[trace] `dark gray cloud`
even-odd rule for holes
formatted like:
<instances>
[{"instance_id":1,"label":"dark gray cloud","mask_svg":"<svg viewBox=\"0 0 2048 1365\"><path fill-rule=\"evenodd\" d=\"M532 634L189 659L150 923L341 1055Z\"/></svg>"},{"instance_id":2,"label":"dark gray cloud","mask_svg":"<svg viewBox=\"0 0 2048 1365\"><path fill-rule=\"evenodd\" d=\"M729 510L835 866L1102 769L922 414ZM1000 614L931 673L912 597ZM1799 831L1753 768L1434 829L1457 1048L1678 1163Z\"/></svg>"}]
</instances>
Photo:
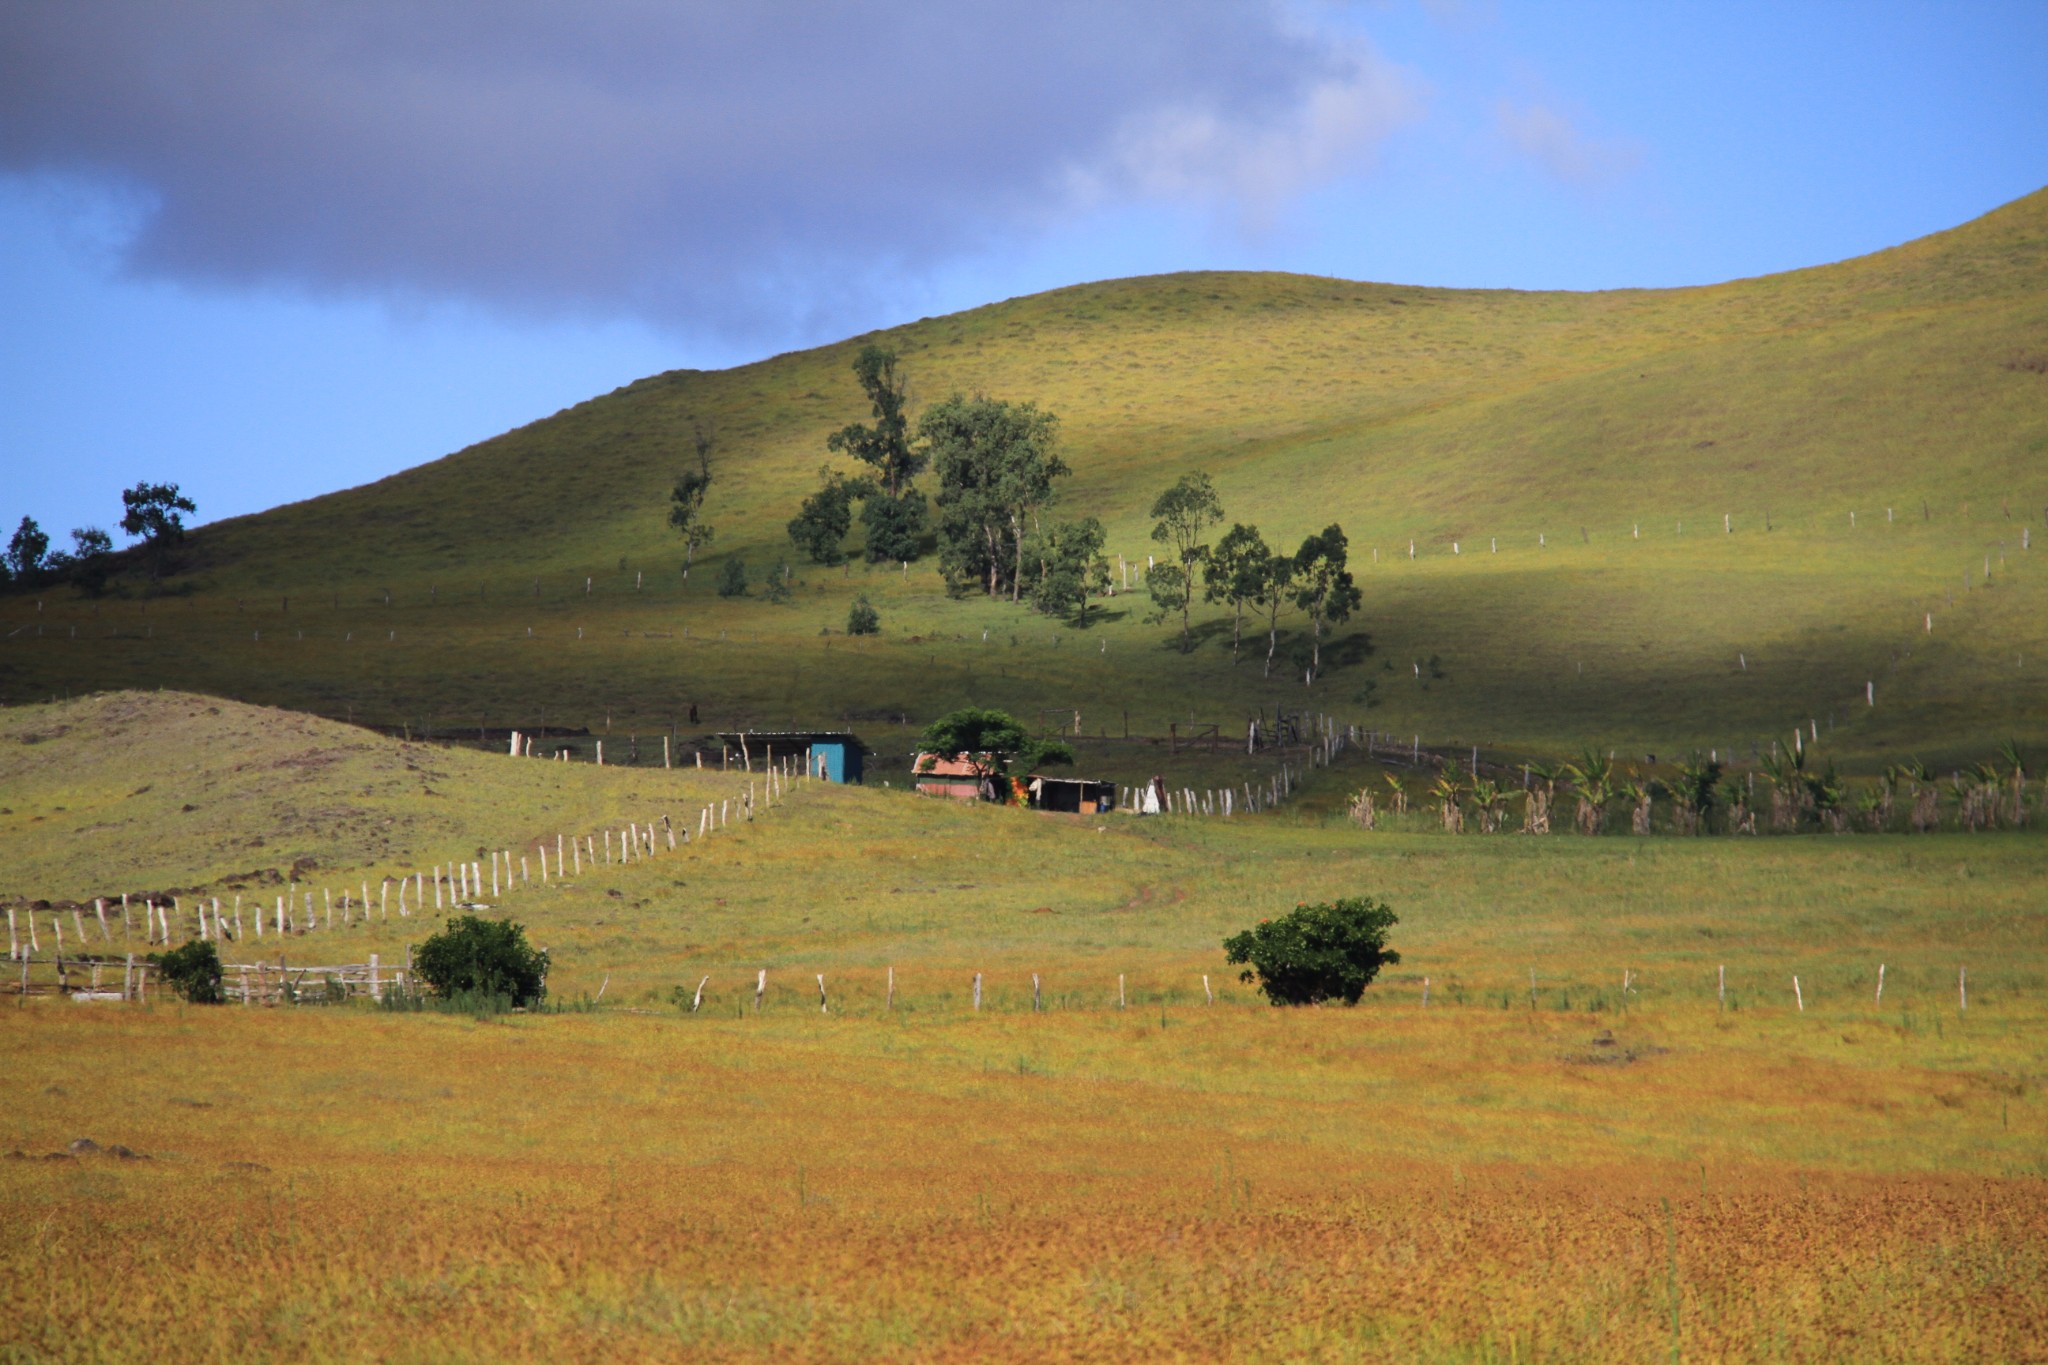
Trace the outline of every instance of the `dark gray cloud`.
<instances>
[{"instance_id":1,"label":"dark gray cloud","mask_svg":"<svg viewBox=\"0 0 2048 1365\"><path fill-rule=\"evenodd\" d=\"M139 193L150 206L125 256L135 271L184 279L474 301L517 311L623 314L769 335L840 313L870 288L1033 233L1093 206L1157 198L1194 201L1252 224L1271 219L1297 191L1363 167L1386 134L1414 114L1415 86L1361 43L1302 25L1277 5L1209 0L1040 0L1027 4L906 4L899 0L746 0L711 4L624 0L433 3L428 0L105 0L18 0L0 7L0 171L100 178Z\"/></svg>"}]
</instances>

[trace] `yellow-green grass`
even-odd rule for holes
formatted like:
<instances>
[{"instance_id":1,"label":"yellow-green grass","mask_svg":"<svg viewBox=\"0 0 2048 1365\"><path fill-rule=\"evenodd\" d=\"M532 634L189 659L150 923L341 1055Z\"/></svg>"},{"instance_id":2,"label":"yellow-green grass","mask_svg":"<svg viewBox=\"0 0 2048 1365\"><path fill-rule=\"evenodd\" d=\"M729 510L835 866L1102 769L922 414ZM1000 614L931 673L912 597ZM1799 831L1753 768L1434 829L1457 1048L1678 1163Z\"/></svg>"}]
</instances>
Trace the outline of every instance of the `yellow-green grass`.
<instances>
[{"instance_id":1,"label":"yellow-green grass","mask_svg":"<svg viewBox=\"0 0 2048 1365\"><path fill-rule=\"evenodd\" d=\"M727 1357L1528 1359L2031 1359L2048 1336L2047 979L2040 886L2048 851L2037 833L1727 839L1365 834L1303 803L1247 820L1068 818L812 784L743 829L500 900L553 954L556 999L604 998L598 1012L473 1018L343 1007L86 1006L44 997L1 1007L12 1042L0 1166L0 1335L21 1358L637 1359L696 1349ZM669 798L700 803L745 778L513 761L165 692L12 710L0 749L0 855L18 895L87 895L96 883L70 820L126 821L125 878L193 887L244 861L215 853L291 817L261 853L312 857L337 887L437 850L500 847L559 823L610 823ZM1401 954L1356 1010L1272 1010L1222 962L1222 936L1301 900L1364 893L1393 903ZM398 958L431 924L394 921L291 937L294 964ZM41 1159L81 1136L153 1157ZM395 824L367 831L347 806L374 802ZM228 958L276 958L270 941L223 945ZM298 780L278 758L341 755ZM461 798L414 791L413 761ZM675 1002L710 976L700 1013Z\"/></svg>"},{"instance_id":2,"label":"yellow-green grass","mask_svg":"<svg viewBox=\"0 0 2048 1365\"><path fill-rule=\"evenodd\" d=\"M171 685L397 725L557 724L665 729L698 703L708 724L924 720L957 703L1082 708L1088 730L1157 732L1188 717L1238 727L1255 707L1307 707L1426 738L1561 752L1588 741L1656 751L1751 742L1833 714L1845 762L1935 749L1980 757L2005 736L2048 739L2048 603L2034 549L2048 500L2048 192L1936 237L1838 265L1697 289L1573 294L1432 290L1275 275L1200 274L1079 286L878 333L900 352L921 402L961 389L1036 400L1060 413L1074 476L1060 511L1103 517L1112 553L1143 559L1153 495L1189 469L1212 472L1228 512L1288 544L1334 519L1353 537L1372 655L1349 655L1312 689L1294 668L1229 667L1220 607L1201 610L1202 649L1183 660L1140 596L1120 597L1085 631L994 602L946 599L929 559L901 572L802 566L791 605L716 597L712 570L730 552L760 569L795 556L782 527L814 480L829 430L864 414L848 365L860 338L723 372L658 375L395 478L202 530L169 599L10 596L0 614L0 689L10 701L105 687ZM687 585L663 513L693 420L718 429L717 542ZM838 632L856 591L876 601L886 634L857 648ZM1448 676L1423 690L1412 670L1435 655Z\"/></svg>"}]
</instances>

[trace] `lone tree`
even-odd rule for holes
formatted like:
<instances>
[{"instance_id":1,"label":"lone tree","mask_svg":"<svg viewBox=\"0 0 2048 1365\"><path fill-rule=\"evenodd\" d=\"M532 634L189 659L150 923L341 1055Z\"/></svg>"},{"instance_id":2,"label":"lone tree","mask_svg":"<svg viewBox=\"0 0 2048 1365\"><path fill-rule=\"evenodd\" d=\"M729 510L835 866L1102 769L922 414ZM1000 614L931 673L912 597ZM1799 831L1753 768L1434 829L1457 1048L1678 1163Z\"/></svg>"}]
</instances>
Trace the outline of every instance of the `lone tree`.
<instances>
[{"instance_id":1,"label":"lone tree","mask_svg":"<svg viewBox=\"0 0 2048 1365\"><path fill-rule=\"evenodd\" d=\"M1313 632L1311 679L1320 675L1320 651L1325 627L1346 621L1363 600L1348 569L1348 542L1339 525L1332 524L1319 534L1306 538L1295 557L1295 603L1310 616Z\"/></svg>"},{"instance_id":2,"label":"lone tree","mask_svg":"<svg viewBox=\"0 0 2048 1365\"><path fill-rule=\"evenodd\" d=\"M1400 963L1400 953L1385 948L1387 933L1398 919L1389 907L1366 896L1316 904L1300 904L1282 919L1266 921L1223 941L1229 964L1251 964L1239 977L1244 982L1256 981L1272 1005L1319 1005L1335 999L1354 1006L1383 966Z\"/></svg>"},{"instance_id":3,"label":"lone tree","mask_svg":"<svg viewBox=\"0 0 2048 1365\"><path fill-rule=\"evenodd\" d=\"M918 429L931 454L932 465L940 485L936 499L939 515L940 566L954 592L965 592L971 585L1017 602L1022 592L1028 539L1042 512L1056 500L1054 481L1072 472L1058 453L1058 418L1032 404L956 395L924 411Z\"/></svg>"},{"instance_id":4,"label":"lone tree","mask_svg":"<svg viewBox=\"0 0 2048 1365\"><path fill-rule=\"evenodd\" d=\"M686 555L684 573L687 578L696 550L713 543L715 529L703 519L703 505L712 481L711 456L715 443L712 431L700 423L692 421L692 448L696 466L678 475L672 490L668 524L684 537Z\"/></svg>"},{"instance_id":5,"label":"lone tree","mask_svg":"<svg viewBox=\"0 0 2048 1365\"><path fill-rule=\"evenodd\" d=\"M30 516L24 516L9 541L5 554L6 564L13 577L23 580L33 579L44 567L50 538Z\"/></svg>"},{"instance_id":6,"label":"lone tree","mask_svg":"<svg viewBox=\"0 0 2048 1365\"><path fill-rule=\"evenodd\" d=\"M1182 619L1181 652L1186 653L1193 649L1189 616L1197 568L1211 553L1203 538L1210 527L1222 521L1223 511L1207 473L1187 474L1155 500L1150 514L1156 519L1151 538L1169 547L1172 559L1167 565L1154 567L1148 574L1148 585L1160 620L1178 612Z\"/></svg>"},{"instance_id":7,"label":"lone tree","mask_svg":"<svg viewBox=\"0 0 2048 1365\"><path fill-rule=\"evenodd\" d=\"M746 596L748 592L748 580L744 560L738 556L732 556L725 560L718 578L716 588L720 597L737 597Z\"/></svg>"},{"instance_id":8,"label":"lone tree","mask_svg":"<svg viewBox=\"0 0 2048 1365\"><path fill-rule=\"evenodd\" d=\"M1233 524L1214 548L1202 567L1206 601L1227 602L1233 610L1233 666L1239 661L1245 607L1259 603L1267 583L1273 554L1254 525Z\"/></svg>"},{"instance_id":9,"label":"lone tree","mask_svg":"<svg viewBox=\"0 0 2048 1365\"><path fill-rule=\"evenodd\" d=\"M510 919L489 921L471 914L447 920L445 929L428 937L415 955L414 965L419 977L444 998L463 995L509 997L514 1007L537 1003L545 998L550 955L527 944L523 927Z\"/></svg>"},{"instance_id":10,"label":"lone tree","mask_svg":"<svg viewBox=\"0 0 2048 1365\"><path fill-rule=\"evenodd\" d=\"M125 510L120 525L125 534L143 539L153 578L162 576L172 550L185 539L185 529L181 513L196 513L196 504L181 494L179 485L141 482L121 493Z\"/></svg>"},{"instance_id":11,"label":"lone tree","mask_svg":"<svg viewBox=\"0 0 2048 1365\"><path fill-rule=\"evenodd\" d=\"M919 741L926 754L919 771L931 771L937 758L961 758L972 766L986 796L1005 803L1013 796L1009 776L1013 769L1028 770L1050 764L1073 764L1073 750L1062 741L1032 737L1011 715L998 709L963 708L944 716L925 729Z\"/></svg>"}]
</instances>

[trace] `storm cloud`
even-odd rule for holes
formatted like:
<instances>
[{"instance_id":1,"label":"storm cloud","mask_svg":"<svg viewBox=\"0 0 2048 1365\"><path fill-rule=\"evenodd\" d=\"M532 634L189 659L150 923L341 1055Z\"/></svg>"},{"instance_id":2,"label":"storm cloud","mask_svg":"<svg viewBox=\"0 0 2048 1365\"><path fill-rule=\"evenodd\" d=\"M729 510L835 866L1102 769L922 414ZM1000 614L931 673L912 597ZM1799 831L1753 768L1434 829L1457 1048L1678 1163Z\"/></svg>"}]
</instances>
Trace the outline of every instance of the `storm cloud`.
<instances>
[{"instance_id":1,"label":"storm cloud","mask_svg":"<svg viewBox=\"0 0 2048 1365\"><path fill-rule=\"evenodd\" d=\"M640 0L482 4L410 0L31 3L0 6L0 173L85 179L114 186L144 206L122 259L137 274L234 285L285 285L343 294L466 300L515 313L630 316L739 334L778 335L856 312L870 292L967 256L1006 249L1092 210L1144 202L1187 203L1257 231L1306 189L1365 170L1385 138L1418 114L1420 84L1353 35L1303 23L1303 9L1217 0L929 5L872 0L679 4Z\"/></svg>"}]
</instances>

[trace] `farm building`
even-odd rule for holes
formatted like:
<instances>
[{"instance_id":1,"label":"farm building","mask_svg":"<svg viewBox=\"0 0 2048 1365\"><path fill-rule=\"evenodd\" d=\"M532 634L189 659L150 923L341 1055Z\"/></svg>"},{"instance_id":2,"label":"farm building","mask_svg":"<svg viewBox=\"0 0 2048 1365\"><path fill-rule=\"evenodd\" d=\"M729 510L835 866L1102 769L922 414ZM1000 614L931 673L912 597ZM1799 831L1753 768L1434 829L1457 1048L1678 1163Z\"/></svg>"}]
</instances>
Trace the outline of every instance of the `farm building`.
<instances>
[{"instance_id":1,"label":"farm building","mask_svg":"<svg viewBox=\"0 0 2048 1365\"><path fill-rule=\"evenodd\" d=\"M724 767L751 767L756 764L798 757L810 775L835 783L854 784L862 783L864 759L869 747L851 733L820 731L745 731L719 733Z\"/></svg>"},{"instance_id":2,"label":"farm building","mask_svg":"<svg viewBox=\"0 0 2048 1365\"><path fill-rule=\"evenodd\" d=\"M1118 789L1115 783L1101 780L1073 778L1059 778L1034 775L1028 783L1031 806L1037 810L1092 814L1115 810Z\"/></svg>"},{"instance_id":3,"label":"farm building","mask_svg":"<svg viewBox=\"0 0 2048 1365\"><path fill-rule=\"evenodd\" d=\"M945 756L921 751L916 755L913 766L916 788L922 794L967 801L994 798L992 789L985 791L982 774L965 755Z\"/></svg>"}]
</instances>

